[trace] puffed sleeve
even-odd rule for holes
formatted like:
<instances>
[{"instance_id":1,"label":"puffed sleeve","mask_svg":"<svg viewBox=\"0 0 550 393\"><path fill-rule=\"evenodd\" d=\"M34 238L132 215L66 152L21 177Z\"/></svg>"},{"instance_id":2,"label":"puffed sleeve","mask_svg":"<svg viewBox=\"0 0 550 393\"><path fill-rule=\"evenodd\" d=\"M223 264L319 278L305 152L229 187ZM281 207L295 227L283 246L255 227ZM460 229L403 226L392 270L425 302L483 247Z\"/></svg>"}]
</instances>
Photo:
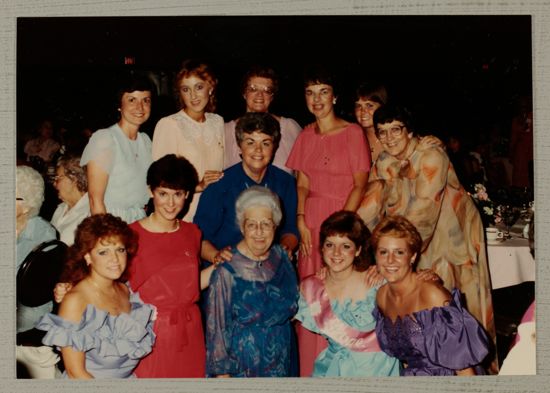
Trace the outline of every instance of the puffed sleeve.
<instances>
[{"instance_id":1,"label":"puffed sleeve","mask_svg":"<svg viewBox=\"0 0 550 393\"><path fill-rule=\"evenodd\" d=\"M413 314L424 330L426 354L433 363L452 370L459 370L477 365L482 362L488 353L489 343L486 333L478 322L467 310L462 307L460 300L460 292L454 288L450 305L445 307L438 307L431 310L433 312L417 313Z\"/></svg>"},{"instance_id":2,"label":"puffed sleeve","mask_svg":"<svg viewBox=\"0 0 550 393\"><path fill-rule=\"evenodd\" d=\"M231 352L231 344L233 333L232 304L232 287L234 282L233 277L227 266L228 261L213 272L211 277L206 299L206 332L205 336L207 349L206 362L206 369L207 375L212 376L224 374L237 374L238 359Z\"/></svg>"},{"instance_id":3,"label":"puffed sleeve","mask_svg":"<svg viewBox=\"0 0 550 393\"><path fill-rule=\"evenodd\" d=\"M91 305L88 305L79 323L68 321L54 314L46 314L37 325L37 329L47 331L42 341L44 345L60 347L71 347L78 352L85 352L95 348L102 356L127 356L132 359L139 359L151 352L155 339L153 331L153 307L145 304L140 304L129 314L123 313L116 316L109 315L106 311L98 309Z\"/></svg>"},{"instance_id":4,"label":"puffed sleeve","mask_svg":"<svg viewBox=\"0 0 550 393\"><path fill-rule=\"evenodd\" d=\"M103 129L95 132L91 137L82 154L80 165L83 166L92 161L99 165L106 173L110 174L113 167L115 154L114 149L114 141L110 129Z\"/></svg>"},{"instance_id":5,"label":"puffed sleeve","mask_svg":"<svg viewBox=\"0 0 550 393\"><path fill-rule=\"evenodd\" d=\"M307 302L302 294L300 292L300 296L298 302L298 310L294 318L299 321L300 321L303 327L315 333L321 334L317 326L313 317L312 317L310 308Z\"/></svg>"}]
</instances>

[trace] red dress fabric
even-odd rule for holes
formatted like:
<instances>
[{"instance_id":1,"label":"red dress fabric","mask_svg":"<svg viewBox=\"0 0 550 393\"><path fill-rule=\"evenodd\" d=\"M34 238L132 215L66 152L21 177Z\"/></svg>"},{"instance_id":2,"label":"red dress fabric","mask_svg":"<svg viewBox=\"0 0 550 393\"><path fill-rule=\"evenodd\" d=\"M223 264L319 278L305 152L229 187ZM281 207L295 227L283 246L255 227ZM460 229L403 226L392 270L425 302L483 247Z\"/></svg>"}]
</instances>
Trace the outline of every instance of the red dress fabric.
<instances>
[{"instance_id":1,"label":"red dress fabric","mask_svg":"<svg viewBox=\"0 0 550 393\"><path fill-rule=\"evenodd\" d=\"M312 241L312 254L306 258L300 254L298 261L298 273L300 280L317 272L322 265L322 261L319 249L319 233L322 222L331 214L342 209L354 185L353 175L358 172L369 172L371 159L368 143L362 129L356 124L350 124L339 133L327 135L322 135L316 132L313 124L304 128L295 143L288 159L286 166L297 171L301 171L308 177L310 189L305 204L305 223L311 231ZM319 353L326 348L327 342L325 338L297 325L297 331L301 376L310 376L313 370L313 363Z\"/></svg>"},{"instance_id":2,"label":"red dress fabric","mask_svg":"<svg viewBox=\"0 0 550 393\"><path fill-rule=\"evenodd\" d=\"M135 222L129 226L139 234L139 246L137 254L132 260L130 268L130 285L133 291L137 291L144 302L152 304L157 308L158 315L154 327L156 342L151 353L140 361L134 373L140 378L178 378L205 377L205 345L200 310L197 304L199 297L199 256L201 233L196 225L181 221L179 230L169 233L152 233L143 228L139 222Z\"/></svg>"}]
</instances>

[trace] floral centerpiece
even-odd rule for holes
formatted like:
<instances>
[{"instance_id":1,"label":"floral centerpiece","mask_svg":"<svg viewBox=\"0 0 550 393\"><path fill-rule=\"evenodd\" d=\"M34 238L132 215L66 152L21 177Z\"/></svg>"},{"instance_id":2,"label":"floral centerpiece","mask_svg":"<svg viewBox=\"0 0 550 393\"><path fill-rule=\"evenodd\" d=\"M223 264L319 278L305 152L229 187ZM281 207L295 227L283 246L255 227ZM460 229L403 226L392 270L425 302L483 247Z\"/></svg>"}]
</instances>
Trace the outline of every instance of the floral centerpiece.
<instances>
[{"instance_id":1,"label":"floral centerpiece","mask_svg":"<svg viewBox=\"0 0 550 393\"><path fill-rule=\"evenodd\" d=\"M489 197L486 189L484 185L479 183L474 185L474 194L471 195L477 206L480 212L482 220L485 226L489 226L498 224L502 221L502 217L500 209L500 206L495 205L495 204Z\"/></svg>"}]
</instances>

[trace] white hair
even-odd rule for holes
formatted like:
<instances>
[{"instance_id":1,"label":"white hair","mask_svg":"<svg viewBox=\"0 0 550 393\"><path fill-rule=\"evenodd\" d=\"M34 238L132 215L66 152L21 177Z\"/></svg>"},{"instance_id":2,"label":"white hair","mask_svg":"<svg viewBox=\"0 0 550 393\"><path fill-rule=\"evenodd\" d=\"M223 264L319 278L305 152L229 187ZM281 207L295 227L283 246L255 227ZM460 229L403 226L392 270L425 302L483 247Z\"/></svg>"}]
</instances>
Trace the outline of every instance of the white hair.
<instances>
[{"instance_id":1,"label":"white hair","mask_svg":"<svg viewBox=\"0 0 550 393\"><path fill-rule=\"evenodd\" d=\"M38 215L44 199L44 192L45 186L43 178L38 172L29 166L19 165L16 169L16 190L17 194L16 196L23 199L21 203L29 209L26 217L31 218Z\"/></svg>"},{"instance_id":2,"label":"white hair","mask_svg":"<svg viewBox=\"0 0 550 393\"><path fill-rule=\"evenodd\" d=\"M265 187L257 186L253 186L241 192L236 201L236 220L239 227L241 227L244 221L244 214L247 209L260 206L269 208L271 210L273 222L277 227L280 223L282 218L282 212L278 195Z\"/></svg>"}]
</instances>

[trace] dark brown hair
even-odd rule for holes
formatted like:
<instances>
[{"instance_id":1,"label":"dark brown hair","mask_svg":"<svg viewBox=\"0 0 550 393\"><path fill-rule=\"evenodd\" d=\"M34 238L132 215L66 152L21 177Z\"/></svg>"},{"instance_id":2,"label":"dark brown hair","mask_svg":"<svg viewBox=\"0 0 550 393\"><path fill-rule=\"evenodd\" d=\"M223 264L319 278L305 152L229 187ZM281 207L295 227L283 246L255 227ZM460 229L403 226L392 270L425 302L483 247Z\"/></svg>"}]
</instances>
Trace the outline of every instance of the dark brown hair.
<instances>
[{"instance_id":1,"label":"dark brown hair","mask_svg":"<svg viewBox=\"0 0 550 393\"><path fill-rule=\"evenodd\" d=\"M372 259L369 250L369 241L370 233L363 221L355 212L341 210L332 214L322 223L320 231L320 241L319 245L321 253L326 238L330 236L344 236L349 238L357 248L361 247L360 253L354 260L353 264L356 271L365 271L372 263Z\"/></svg>"}]
</instances>

